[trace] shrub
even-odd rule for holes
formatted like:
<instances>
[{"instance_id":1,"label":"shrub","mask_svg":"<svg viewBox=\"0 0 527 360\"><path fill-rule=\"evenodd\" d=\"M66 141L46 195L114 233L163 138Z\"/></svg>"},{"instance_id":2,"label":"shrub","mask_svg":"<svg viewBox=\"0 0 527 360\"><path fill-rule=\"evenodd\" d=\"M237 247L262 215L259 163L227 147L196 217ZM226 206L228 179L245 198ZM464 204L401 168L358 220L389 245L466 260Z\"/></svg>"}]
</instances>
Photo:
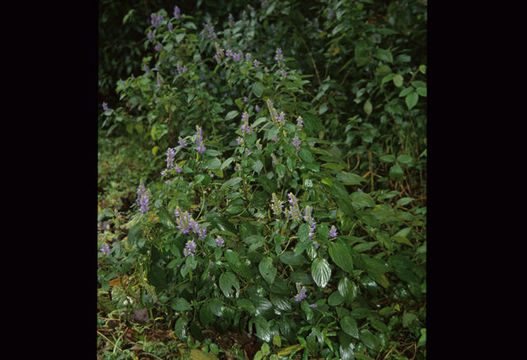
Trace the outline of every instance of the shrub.
<instances>
[{"instance_id":1,"label":"shrub","mask_svg":"<svg viewBox=\"0 0 527 360\"><path fill-rule=\"evenodd\" d=\"M138 183L136 213L128 225L130 229L126 243L137 262L137 275L152 302L173 324L177 338L188 341L201 338L206 328L254 333L264 343L258 357L270 354L269 345L299 345L287 353L301 351L307 356L366 359L393 351L404 357L404 343L422 338L425 325L425 223L426 207L406 207L414 200L374 177L373 164L392 164L384 175L397 182L408 176L401 166L415 167L415 154L407 155L402 134L393 131L380 110L377 118L374 105L363 106L366 117L351 116L346 126L325 111L319 101L331 87L331 81L321 84L323 95L311 93L307 77L288 57L288 47L258 48L259 42L238 34L251 32L257 25L255 9L244 19L230 22L220 33L212 22L196 25L192 16L182 13L177 16L164 10L154 13L145 46L154 54L143 58L144 73L121 81L117 87L122 103L114 109L105 110L106 124L111 130L122 125L141 146L150 147L159 176L145 177ZM356 82L353 88L374 100L374 95L398 101L399 72L386 71ZM352 71L366 74L390 62L396 50L377 49L372 53L355 52L353 59L369 59ZM350 2L340 2L334 6L344 24L352 24L343 8L357 6ZM349 155L369 156L368 161L351 166ZM419 115L413 105L399 116ZM422 87L409 81L407 95ZM337 143L326 138L345 136L347 140ZM357 172L369 166L368 179ZM404 68L402 59L393 69ZM340 112L329 96L327 102ZM273 13L264 7L264 16ZM392 83L389 93L383 92Z\"/></svg>"}]
</instances>

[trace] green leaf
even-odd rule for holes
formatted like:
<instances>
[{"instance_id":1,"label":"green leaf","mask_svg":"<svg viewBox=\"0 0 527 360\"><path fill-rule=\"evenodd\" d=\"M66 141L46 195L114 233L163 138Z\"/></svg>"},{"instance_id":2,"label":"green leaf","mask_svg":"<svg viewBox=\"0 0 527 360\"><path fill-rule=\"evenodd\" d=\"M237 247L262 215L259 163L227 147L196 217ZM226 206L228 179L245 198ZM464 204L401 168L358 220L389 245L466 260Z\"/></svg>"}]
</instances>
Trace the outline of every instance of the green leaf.
<instances>
[{"instance_id":1,"label":"green leaf","mask_svg":"<svg viewBox=\"0 0 527 360\"><path fill-rule=\"evenodd\" d=\"M262 161L258 160L252 165L252 169L257 173L260 173L261 169L262 171L263 165Z\"/></svg>"},{"instance_id":2,"label":"green leaf","mask_svg":"<svg viewBox=\"0 0 527 360\"><path fill-rule=\"evenodd\" d=\"M351 317L346 315L340 320L340 324L343 331L347 334L355 338L355 339L359 339L359 335L358 328L356 320Z\"/></svg>"},{"instance_id":3,"label":"green leaf","mask_svg":"<svg viewBox=\"0 0 527 360\"><path fill-rule=\"evenodd\" d=\"M397 87L401 87L403 84L403 77L399 74L398 74L394 76L393 81L394 85Z\"/></svg>"},{"instance_id":4,"label":"green leaf","mask_svg":"<svg viewBox=\"0 0 527 360\"><path fill-rule=\"evenodd\" d=\"M279 260L283 263L289 265L296 266L305 264L307 262L304 256L300 255L296 255L291 251L286 251L281 255L279 256Z\"/></svg>"},{"instance_id":5,"label":"green leaf","mask_svg":"<svg viewBox=\"0 0 527 360\"><path fill-rule=\"evenodd\" d=\"M382 85L387 82L393 79L396 74L391 73L383 77L383 79L381 81L381 85Z\"/></svg>"},{"instance_id":6,"label":"green leaf","mask_svg":"<svg viewBox=\"0 0 527 360\"><path fill-rule=\"evenodd\" d=\"M425 87L418 87L420 88L416 88L416 91L418 95L423 97L427 97L427 88Z\"/></svg>"},{"instance_id":7,"label":"green leaf","mask_svg":"<svg viewBox=\"0 0 527 360\"><path fill-rule=\"evenodd\" d=\"M366 329L362 329L360 332L360 340L369 348L373 350L377 350L380 345L380 341L377 336L374 335L371 331Z\"/></svg>"},{"instance_id":8,"label":"green leaf","mask_svg":"<svg viewBox=\"0 0 527 360\"><path fill-rule=\"evenodd\" d=\"M259 98L262 96L264 89L264 85L260 82L255 82L252 88L253 93Z\"/></svg>"},{"instance_id":9,"label":"green leaf","mask_svg":"<svg viewBox=\"0 0 527 360\"><path fill-rule=\"evenodd\" d=\"M223 170L231 164L235 159L232 157L231 157L227 159L221 164L220 169L221 170Z\"/></svg>"},{"instance_id":10,"label":"green leaf","mask_svg":"<svg viewBox=\"0 0 527 360\"><path fill-rule=\"evenodd\" d=\"M236 275L231 272L227 271L227 272L221 274L219 278L219 284L220 288L226 297L231 297L233 293L234 287L238 292L240 288L239 282L236 276Z\"/></svg>"},{"instance_id":11,"label":"green leaf","mask_svg":"<svg viewBox=\"0 0 527 360\"><path fill-rule=\"evenodd\" d=\"M334 291L328 298L328 304L331 306L337 306L341 304L345 300L342 296L338 291Z\"/></svg>"},{"instance_id":12,"label":"green leaf","mask_svg":"<svg viewBox=\"0 0 527 360\"><path fill-rule=\"evenodd\" d=\"M265 257L265 258L261 260L258 267L261 275L269 284L273 283L277 272L276 268L273 266L271 257Z\"/></svg>"},{"instance_id":13,"label":"green leaf","mask_svg":"<svg viewBox=\"0 0 527 360\"><path fill-rule=\"evenodd\" d=\"M322 258L317 258L313 260L311 268L311 274L314 280L318 287L325 288L328 283L331 276L331 269L329 264L326 259Z\"/></svg>"},{"instance_id":14,"label":"green leaf","mask_svg":"<svg viewBox=\"0 0 527 360\"><path fill-rule=\"evenodd\" d=\"M214 170L220 169L221 165L221 162L217 157L210 159L206 162L205 167L205 168L209 169Z\"/></svg>"},{"instance_id":15,"label":"green leaf","mask_svg":"<svg viewBox=\"0 0 527 360\"><path fill-rule=\"evenodd\" d=\"M410 110L417 104L418 100L418 94L415 92L411 92L406 96L405 101L408 108Z\"/></svg>"},{"instance_id":16,"label":"green leaf","mask_svg":"<svg viewBox=\"0 0 527 360\"><path fill-rule=\"evenodd\" d=\"M375 54L375 57L382 61L386 62L393 63L393 57L392 53L388 50L378 48Z\"/></svg>"},{"instance_id":17,"label":"green leaf","mask_svg":"<svg viewBox=\"0 0 527 360\"><path fill-rule=\"evenodd\" d=\"M255 307L250 300L242 298L243 299L237 299L237 303L238 307L242 309L247 311L249 314L254 315L256 311Z\"/></svg>"},{"instance_id":18,"label":"green leaf","mask_svg":"<svg viewBox=\"0 0 527 360\"><path fill-rule=\"evenodd\" d=\"M408 87L404 89L400 92L399 97L403 97L407 95L413 91L414 91L414 88L412 87Z\"/></svg>"},{"instance_id":19,"label":"green leaf","mask_svg":"<svg viewBox=\"0 0 527 360\"><path fill-rule=\"evenodd\" d=\"M230 120L236 117L239 113L238 111L234 110L233 110L228 113L227 114L225 118L225 120Z\"/></svg>"},{"instance_id":20,"label":"green leaf","mask_svg":"<svg viewBox=\"0 0 527 360\"><path fill-rule=\"evenodd\" d=\"M390 238L392 239L390 240L398 242L411 246L413 246L411 242L409 241L407 237L410 231L411 231L411 227L407 227L400 230Z\"/></svg>"},{"instance_id":21,"label":"green leaf","mask_svg":"<svg viewBox=\"0 0 527 360\"><path fill-rule=\"evenodd\" d=\"M240 177L234 177L236 178L232 178L223 183L223 186L222 184L221 189L225 188L226 187L231 187L237 184L242 181L242 178Z\"/></svg>"},{"instance_id":22,"label":"green leaf","mask_svg":"<svg viewBox=\"0 0 527 360\"><path fill-rule=\"evenodd\" d=\"M400 181L402 180L404 175L404 171L403 170L399 164L395 164L390 168L389 172L389 176L392 180L396 181Z\"/></svg>"},{"instance_id":23,"label":"green leaf","mask_svg":"<svg viewBox=\"0 0 527 360\"><path fill-rule=\"evenodd\" d=\"M395 156L392 154L386 154L381 156L380 155L379 160L382 162L389 163L393 163L395 160Z\"/></svg>"},{"instance_id":24,"label":"green leaf","mask_svg":"<svg viewBox=\"0 0 527 360\"><path fill-rule=\"evenodd\" d=\"M406 165L411 165L411 164L413 160L411 156L406 154L402 154L397 157L397 161Z\"/></svg>"},{"instance_id":25,"label":"green leaf","mask_svg":"<svg viewBox=\"0 0 527 360\"><path fill-rule=\"evenodd\" d=\"M178 44L182 41L185 36L185 33L180 33L175 36L176 41Z\"/></svg>"},{"instance_id":26,"label":"green leaf","mask_svg":"<svg viewBox=\"0 0 527 360\"><path fill-rule=\"evenodd\" d=\"M347 245L341 242L334 242L329 245L329 254L333 262L342 269L348 273L352 273L353 269L353 263L352 259L351 254Z\"/></svg>"},{"instance_id":27,"label":"green leaf","mask_svg":"<svg viewBox=\"0 0 527 360\"><path fill-rule=\"evenodd\" d=\"M364 104L363 108L365 112L368 116L372 113L372 104L369 98Z\"/></svg>"},{"instance_id":28,"label":"green leaf","mask_svg":"<svg viewBox=\"0 0 527 360\"><path fill-rule=\"evenodd\" d=\"M362 192L357 191L359 192L353 192L350 196L351 199L354 205L361 207L361 208L366 207L372 207L376 206L374 201L369 194Z\"/></svg>"},{"instance_id":29,"label":"green leaf","mask_svg":"<svg viewBox=\"0 0 527 360\"><path fill-rule=\"evenodd\" d=\"M271 341L271 335L272 335L269 323L268 322L262 315L259 315L254 318L254 322L256 330L256 336L262 340L263 341L267 342Z\"/></svg>"},{"instance_id":30,"label":"green leaf","mask_svg":"<svg viewBox=\"0 0 527 360\"><path fill-rule=\"evenodd\" d=\"M182 298L176 298L172 301L171 305L172 309L179 312L190 310L192 310L192 308L191 306L186 299Z\"/></svg>"},{"instance_id":31,"label":"green leaf","mask_svg":"<svg viewBox=\"0 0 527 360\"><path fill-rule=\"evenodd\" d=\"M345 172L337 174L336 178L345 185L358 185L367 180L365 180L365 179L360 176L356 174Z\"/></svg>"}]
</instances>

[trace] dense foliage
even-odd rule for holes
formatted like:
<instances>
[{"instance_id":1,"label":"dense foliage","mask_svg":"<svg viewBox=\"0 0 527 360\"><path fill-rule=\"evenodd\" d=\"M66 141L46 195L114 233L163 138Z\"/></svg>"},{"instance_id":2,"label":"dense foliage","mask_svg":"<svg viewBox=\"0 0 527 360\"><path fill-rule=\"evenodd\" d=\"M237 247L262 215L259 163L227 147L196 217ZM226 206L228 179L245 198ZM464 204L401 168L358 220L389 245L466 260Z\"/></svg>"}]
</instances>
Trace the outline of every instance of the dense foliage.
<instances>
[{"instance_id":1,"label":"dense foliage","mask_svg":"<svg viewBox=\"0 0 527 360\"><path fill-rule=\"evenodd\" d=\"M370 1L263 1L245 6L235 1L228 8L197 4L195 11L187 13L177 7L162 8L149 14L139 72L117 82L115 107L104 103L101 117L99 171L101 195L99 220L111 219L114 232L101 228L99 239L100 312L137 320L142 309L163 322L179 343L217 355L242 356L221 345L217 334L253 334L259 341L254 358L311 357L354 359L424 359L426 338L426 67L425 48L426 4L419 1L376 2ZM133 358L135 351L121 348L121 358ZM108 359L116 355L117 342L111 351L102 351ZM166 347L166 356L176 350Z\"/></svg>"}]
</instances>

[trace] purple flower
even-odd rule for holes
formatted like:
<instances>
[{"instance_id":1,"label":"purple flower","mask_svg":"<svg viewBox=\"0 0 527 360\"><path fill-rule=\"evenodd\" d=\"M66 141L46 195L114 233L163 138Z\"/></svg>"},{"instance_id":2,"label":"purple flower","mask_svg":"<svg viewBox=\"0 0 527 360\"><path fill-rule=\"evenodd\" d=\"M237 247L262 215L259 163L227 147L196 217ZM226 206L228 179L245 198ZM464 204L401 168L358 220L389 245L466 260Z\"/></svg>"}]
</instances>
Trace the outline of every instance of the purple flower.
<instances>
[{"instance_id":1,"label":"purple flower","mask_svg":"<svg viewBox=\"0 0 527 360\"><path fill-rule=\"evenodd\" d=\"M333 225L332 225L330 230L329 235L332 238L334 238L338 236L336 227Z\"/></svg>"},{"instance_id":2,"label":"purple flower","mask_svg":"<svg viewBox=\"0 0 527 360\"><path fill-rule=\"evenodd\" d=\"M239 137L237 137L236 140L237 144L240 146L244 143L243 138Z\"/></svg>"},{"instance_id":3,"label":"purple flower","mask_svg":"<svg viewBox=\"0 0 527 360\"><path fill-rule=\"evenodd\" d=\"M162 170L160 174L161 174L162 177L165 177L168 173L167 169L163 169L165 170Z\"/></svg>"},{"instance_id":4,"label":"purple flower","mask_svg":"<svg viewBox=\"0 0 527 360\"><path fill-rule=\"evenodd\" d=\"M281 48L277 48L275 53L275 57L274 59L278 62L282 61L283 59L282 51Z\"/></svg>"},{"instance_id":5,"label":"purple flower","mask_svg":"<svg viewBox=\"0 0 527 360\"><path fill-rule=\"evenodd\" d=\"M260 107L257 105L255 105L255 109L254 107L256 113L258 113L260 111Z\"/></svg>"},{"instance_id":6,"label":"purple flower","mask_svg":"<svg viewBox=\"0 0 527 360\"><path fill-rule=\"evenodd\" d=\"M208 35L209 39L213 40L217 39L217 36L214 31L214 28L211 22L210 21L204 24L204 28L201 33L202 33L203 36Z\"/></svg>"},{"instance_id":7,"label":"purple flower","mask_svg":"<svg viewBox=\"0 0 527 360\"><path fill-rule=\"evenodd\" d=\"M168 29L171 34L173 31L173 24L172 23L168 23Z\"/></svg>"},{"instance_id":8,"label":"purple flower","mask_svg":"<svg viewBox=\"0 0 527 360\"><path fill-rule=\"evenodd\" d=\"M297 127L298 125L301 129L303 126L303 118L300 116L298 116L297 121Z\"/></svg>"},{"instance_id":9,"label":"purple flower","mask_svg":"<svg viewBox=\"0 0 527 360\"><path fill-rule=\"evenodd\" d=\"M275 157L274 153L271 153L272 161L272 162L275 166L278 162L277 158Z\"/></svg>"},{"instance_id":10,"label":"purple flower","mask_svg":"<svg viewBox=\"0 0 527 360\"><path fill-rule=\"evenodd\" d=\"M272 209L274 214L277 219L279 218L283 211L283 201L280 201L274 192L273 194L272 192L271 209Z\"/></svg>"},{"instance_id":11,"label":"purple flower","mask_svg":"<svg viewBox=\"0 0 527 360\"><path fill-rule=\"evenodd\" d=\"M158 28L160 23L163 21L163 16L164 15L160 14L156 16L155 14L151 14L151 24L156 28Z\"/></svg>"},{"instance_id":12,"label":"purple flower","mask_svg":"<svg viewBox=\"0 0 527 360\"><path fill-rule=\"evenodd\" d=\"M319 306L316 304L309 304L309 307L313 309L317 308Z\"/></svg>"},{"instance_id":13,"label":"purple flower","mask_svg":"<svg viewBox=\"0 0 527 360\"><path fill-rule=\"evenodd\" d=\"M146 190L144 183L141 181L139 186L137 190L137 194L138 196L137 201L140 206L140 210L138 210L142 213L146 213L149 209L149 200L150 192L147 188Z\"/></svg>"},{"instance_id":14,"label":"purple flower","mask_svg":"<svg viewBox=\"0 0 527 360\"><path fill-rule=\"evenodd\" d=\"M99 250L103 253L107 255L111 254L110 253L110 250L108 245L106 244Z\"/></svg>"},{"instance_id":15,"label":"purple flower","mask_svg":"<svg viewBox=\"0 0 527 360\"><path fill-rule=\"evenodd\" d=\"M173 148L168 148L167 152L166 153L166 168L169 169L173 168L173 163L175 155L175 149Z\"/></svg>"},{"instance_id":16,"label":"purple flower","mask_svg":"<svg viewBox=\"0 0 527 360\"><path fill-rule=\"evenodd\" d=\"M233 23L234 22L234 18L232 14L230 12L228 18L228 19L230 23Z\"/></svg>"},{"instance_id":17,"label":"purple flower","mask_svg":"<svg viewBox=\"0 0 527 360\"><path fill-rule=\"evenodd\" d=\"M292 220L300 221L301 219L300 208L299 210L297 199L293 193L289 193L288 196L290 207L288 213L291 216Z\"/></svg>"},{"instance_id":18,"label":"purple flower","mask_svg":"<svg viewBox=\"0 0 527 360\"><path fill-rule=\"evenodd\" d=\"M275 136L271 139L271 140L276 143L279 141L279 137Z\"/></svg>"},{"instance_id":19,"label":"purple flower","mask_svg":"<svg viewBox=\"0 0 527 360\"><path fill-rule=\"evenodd\" d=\"M175 169L177 173L181 173L182 171L182 170L179 166L175 166L175 168L173 169Z\"/></svg>"},{"instance_id":20,"label":"purple flower","mask_svg":"<svg viewBox=\"0 0 527 360\"><path fill-rule=\"evenodd\" d=\"M261 62L256 59L254 59L253 64L254 67L258 67L260 63Z\"/></svg>"},{"instance_id":21,"label":"purple flower","mask_svg":"<svg viewBox=\"0 0 527 360\"><path fill-rule=\"evenodd\" d=\"M148 33L147 32L147 37L150 42L153 38L153 33L150 29Z\"/></svg>"},{"instance_id":22,"label":"purple flower","mask_svg":"<svg viewBox=\"0 0 527 360\"><path fill-rule=\"evenodd\" d=\"M179 7L175 6L174 11L174 17L175 19L179 19L180 17L180 11Z\"/></svg>"},{"instance_id":23,"label":"purple flower","mask_svg":"<svg viewBox=\"0 0 527 360\"><path fill-rule=\"evenodd\" d=\"M294 146L297 151L301 149L300 148L301 141L298 137L294 137L292 141L292 145Z\"/></svg>"},{"instance_id":24,"label":"purple flower","mask_svg":"<svg viewBox=\"0 0 527 360\"><path fill-rule=\"evenodd\" d=\"M202 154L206 149L206 148L203 143L202 131L201 127L197 126L196 125L197 130L196 132L196 136L195 145L196 143L198 153Z\"/></svg>"},{"instance_id":25,"label":"purple flower","mask_svg":"<svg viewBox=\"0 0 527 360\"><path fill-rule=\"evenodd\" d=\"M245 97L243 99L244 103L247 103L248 99L249 98Z\"/></svg>"},{"instance_id":26,"label":"purple flower","mask_svg":"<svg viewBox=\"0 0 527 360\"><path fill-rule=\"evenodd\" d=\"M247 157L252 153L250 149L246 149L245 156Z\"/></svg>"},{"instance_id":27,"label":"purple flower","mask_svg":"<svg viewBox=\"0 0 527 360\"><path fill-rule=\"evenodd\" d=\"M275 118L277 118L277 122L283 126L285 123L285 115L283 111Z\"/></svg>"},{"instance_id":28,"label":"purple flower","mask_svg":"<svg viewBox=\"0 0 527 360\"><path fill-rule=\"evenodd\" d=\"M245 58L247 59L245 60L250 60L251 58L251 54L250 53L246 53Z\"/></svg>"},{"instance_id":29,"label":"purple flower","mask_svg":"<svg viewBox=\"0 0 527 360\"><path fill-rule=\"evenodd\" d=\"M176 63L176 70L175 74L181 74L187 71L188 70L187 68L180 65L179 63L180 62Z\"/></svg>"},{"instance_id":30,"label":"purple flower","mask_svg":"<svg viewBox=\"0 0 527 360\"><path fill-rule=\"evenodd\" d=\"M144 70L146 74L149 74L150 70L151 69L147 66L149 65L144 64L143 67Z\"/></svg>"},{"instance_id":31,"label":"purple flower","mask_svg":"<svg viewBox=\"0 0 527 360\"><path fill-rule=\"evenodd\" d=\"M177 228L184 234L188 234L190 230L190 222L192 219L190 215L187 211L183 212L182 213L178 205L174 211L174 214L176 218Z\"/></svg>"},{"instance_id":32,"label":"purple flower","mask_svg":"<svg viewBox=\"0 0 527 360\"><path fill-rule=\"evenodd\" d=\"M185 257L189 255L194 256L195 254L196 246L196 242L195 244L194 240L188 240L186 244L184 250L183 248L183 253Z\"/></svg>"},{"instance_id":33,"label":"purple flower","mask_svg":"<svg viewBox=\"0 0 527 360\"><path fill-rule=\"evenodd\" d=\"M225 247L225 244L223 238L219 236L217 236L217 238L215 239L216 245L219 247L223 247L221 248Z\"/></svg>"},{"instance_id":34,"label":"purple flower","mask_svg":"<svg viewBox=\"0 0 527 360\"><path fill-rule=\"evenodd\" d=\"M103 110L105 111L109 111L110 110L107 105L107 103L103 103L102 106Z\"/></svg>"},{"instance_id":35,"label":"purple flower","mask_svg":"<svg viewBox=\"0 0 527 360\"><path fill-rule=\"evenodd\" d=\"M287 73L283 68L282 70L281 68L280 73L283 78L287 77Z\"/></svg>"},{"instance_id":36,"label":"purple flower","mask_svg":"<svg viewBox=\"0 0 527 360\"><path fill-rule=\"evenodd\" d=\"M303 299L307 298L306 291L308 290L304 287L306 286L301 286L301 283L297 282L299 283L296 283L297 295L294 296L294 298L296 302L300 302Z\"/></svg>"},{"instance_id":37,"label":"purple flower","mask_svg":"<svg viewBox=\"0 0 527 360\"><path fill-rule=\"evenodd\" d=\"M155 46L155 48L154 46L155 51L160 52L161 52L161 51L163 48L162 44L158 42Z\"/></svg>"},{"instance_id":38,"label":"purple flower","mask_svg":"<svg viewBox=\"0 0 527 360\"><path fill-rule=\"evenodd\" d=\"M180 141L178 142L180 147L183 148L186 146L187 146L186 139L182 138L178 140Z\"/></svg>"},{"instance_id":39,"label":"purple flower","mask_svg":"<svg viewBox=\"0 0 527 360\"><path fill-rule=\"evenodd\" d=\"M249 134L252 132L251 127L248 122L248 114L247 112L243 112L242 116L242 120L243 122L241 126L241 130L243 134Z\"/></svg>"}]
</instances>

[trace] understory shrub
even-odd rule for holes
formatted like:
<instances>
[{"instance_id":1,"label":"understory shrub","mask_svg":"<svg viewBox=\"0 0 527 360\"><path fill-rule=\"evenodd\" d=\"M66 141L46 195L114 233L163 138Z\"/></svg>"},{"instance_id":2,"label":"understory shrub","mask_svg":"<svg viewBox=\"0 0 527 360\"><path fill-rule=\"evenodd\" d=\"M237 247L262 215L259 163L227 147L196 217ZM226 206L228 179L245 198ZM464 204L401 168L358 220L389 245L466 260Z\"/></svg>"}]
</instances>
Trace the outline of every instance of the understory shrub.
<instances>
[{"instance_id":1,"label":"understory shrub","mask_svg":"<svg viewBox=\"0 0 527 360\"><path fill-rule=\"evenodd\" d=\"M119 106L104 109L105 126L109 132L122 128L141 146L151 150L153 169L137 183L137 199L125 244L141 286L140 303L156 307L172 324L176 337L185 342L204 338L204 330L252 332L263 344L258 356L275 358L301 352L303 356L350 359L388 358L403 359L410 353L423 360L426 335L426 208L422 200L413 199L409 189L425 185L415 179L423 176L425 156L425 104L418 99L426 96L425 67L410 65L407 42L392 46L383 36L396 35L387 27L363 27L364 4L352 1L322 2L328 19L320 30L328 40L320 48L331 44L327 70L330 75L315 86L300 67L302 63L289 57L289 45L262 41L261 27L267 28L274 11L299 12L300 3L263 1L260 9L251 8L238 21L229 16L220 32L211 21L196 25L193 16L174 10L153 12L144 47L152 54L143 58L143 73L118 82ZM359 77L353 80L346 73L338 82L342 69ZM348 103L352 93L360 111ZM395 5L389 5L388 14L396 13ZM104 247L101 258L109 254ZM351 88L342 88L351 81Z\"/></svg>"}]
</instances>

